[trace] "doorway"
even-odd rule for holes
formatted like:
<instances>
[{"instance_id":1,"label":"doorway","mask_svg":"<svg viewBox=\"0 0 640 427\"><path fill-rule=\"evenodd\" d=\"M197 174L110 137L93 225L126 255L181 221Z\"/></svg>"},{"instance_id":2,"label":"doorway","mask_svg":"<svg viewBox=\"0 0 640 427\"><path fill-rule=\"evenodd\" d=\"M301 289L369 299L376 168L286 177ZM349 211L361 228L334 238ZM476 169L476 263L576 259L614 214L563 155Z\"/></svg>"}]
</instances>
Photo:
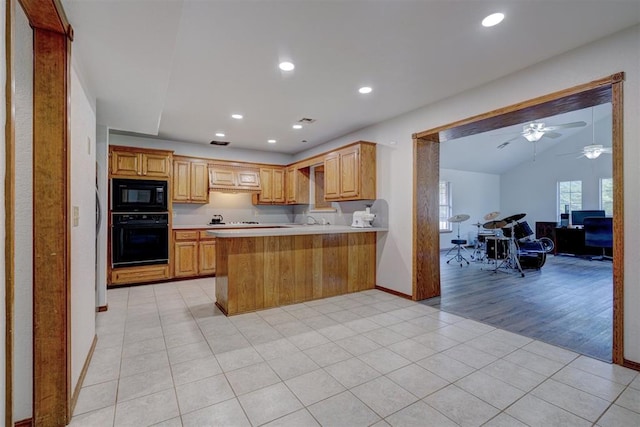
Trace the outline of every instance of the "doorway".
<instances>
[{"instance_id":1,"label":"doorway","mask_svg":"<svg viewBox=\"0 0 640 427\"><path fill-rule=\"evenodd\" d=\"M622 302L624 249L623 242L623 198L622 155L623 149L622 126L622 90L623 72L609 77L487 113L419 133L414 135L414 265L413 296L417 300L440 296L441 292L440 274L438 202L440 147L438 143L464 136L468 136L571 111L611 102L612 112L613 181L615 190L613 203L615 214L613 225L613 258L613 363L620 364L624 363L622 338L623 324Z\"/></svg>"}]
</instances>

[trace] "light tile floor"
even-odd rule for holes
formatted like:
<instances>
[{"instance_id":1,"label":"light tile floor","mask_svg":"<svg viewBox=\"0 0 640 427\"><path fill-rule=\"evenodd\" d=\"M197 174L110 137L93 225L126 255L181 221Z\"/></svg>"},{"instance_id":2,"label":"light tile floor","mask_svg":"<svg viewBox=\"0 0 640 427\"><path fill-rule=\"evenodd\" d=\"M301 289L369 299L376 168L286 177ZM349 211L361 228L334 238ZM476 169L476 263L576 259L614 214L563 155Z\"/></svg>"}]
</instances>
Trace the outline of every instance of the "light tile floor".
<instances>
[{"instance_id":1,"label":"light tile floor","mask_svg":"<svg viewBox=\"0 0 640 427\"><path fill-rule=\"evenodd\" d=\"M319 300L227 318L214 306L213 278L108 290L109 311L97 315L98 342L77 403L71 426L293 426L526 426L640 426L640 377L636 371L605 363L376 290Z\"/></svg>"}]
</instances>

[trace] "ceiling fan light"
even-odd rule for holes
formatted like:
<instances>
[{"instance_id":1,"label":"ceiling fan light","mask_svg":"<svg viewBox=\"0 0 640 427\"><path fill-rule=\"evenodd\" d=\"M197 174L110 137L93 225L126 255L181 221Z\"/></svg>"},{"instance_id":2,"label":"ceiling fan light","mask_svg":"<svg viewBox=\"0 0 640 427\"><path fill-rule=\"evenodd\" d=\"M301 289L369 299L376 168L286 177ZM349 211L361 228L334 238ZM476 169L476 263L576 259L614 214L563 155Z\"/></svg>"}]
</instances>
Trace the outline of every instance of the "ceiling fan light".
<instances>
[{"instance_id":1,"label":"ceiling fan light","mask_svg":"<svg viewBox=\"0 0 640 427\"><path fill-rule=\"evenodd\" d=\"M544 132L537 130L529 130L528 132L523 134L524 138L528 140L530 142L536 142L540 140L544 135Z\"/></svg>"},{"instance_id":2,"label":"ceiling fan light","mask_svg":"<svg viewBox=\"0 0 640 427\"><path fill-rule=\"evenodd\" d=\"M591 160L594 159L598 158L604 151L602 145L590 145L584 147L584 156Z\"/></svg>"}]
</instances>

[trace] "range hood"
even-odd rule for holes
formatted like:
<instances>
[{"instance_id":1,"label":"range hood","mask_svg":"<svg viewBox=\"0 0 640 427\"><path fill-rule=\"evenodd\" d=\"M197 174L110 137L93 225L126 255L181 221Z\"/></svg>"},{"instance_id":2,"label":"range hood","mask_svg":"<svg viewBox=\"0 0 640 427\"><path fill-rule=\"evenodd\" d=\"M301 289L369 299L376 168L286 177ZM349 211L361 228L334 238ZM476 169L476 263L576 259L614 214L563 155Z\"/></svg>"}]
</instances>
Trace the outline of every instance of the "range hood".
<instances>
[{"instance_id":1,"label":"range hood","mask_svg":"<svg viewBox=\"0 0 640 427\"><path fill-rule=\"evenodd\" d=\"M260 177L259 169L238 168L213 165L209 167L209 190L221 192L234 192L257 193L261 192Z\"/></svg>"}]
</instances>

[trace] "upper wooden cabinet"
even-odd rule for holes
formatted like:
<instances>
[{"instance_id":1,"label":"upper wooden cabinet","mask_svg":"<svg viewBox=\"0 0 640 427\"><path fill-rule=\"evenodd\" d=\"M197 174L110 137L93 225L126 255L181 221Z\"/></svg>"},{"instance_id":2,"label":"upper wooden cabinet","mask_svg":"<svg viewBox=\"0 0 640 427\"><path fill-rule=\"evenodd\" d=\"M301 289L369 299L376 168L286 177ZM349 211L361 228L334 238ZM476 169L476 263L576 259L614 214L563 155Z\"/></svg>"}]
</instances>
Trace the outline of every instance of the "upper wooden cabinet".
<instances>
[{"instance_id":1,"label":"upper wooden cabinet","mask_svg":"<svg viewBox=\"0 0 640 427\"><path fill-rule=\"evenodd\" d=\"M285 204L285 170L281 167L262 167L260 170L260 179L261 191L253 196L253 204Z\"/></svg>"},{"instance_id":2,"label":"upper wooden cabinet","mask_svg":"<svg viewBox=\"0 0 640 427\"><path fill-rule=\"evenodd\" d=\"M174 156L173 163L173 190L172 199L174 203L208 203L209 189L208 166L206 160L192 159L178 156Z\"/></svg>"},{"instance_id":3,"label":"upper wooden cabinet","mask_svg":"<svg viewBox=\"0 0 640 427\"><path fill-rule=\"evenodd\" d=\"M286 204L309 204L309 178L310 168L299 168L294 165L288 167L286 170Z\"/></svg>"},{"instance_id":4,"label":"upper wooden cabinet","mask_svg":"<svg viewBox=\"0 0 640 427\"><path fill-rule=\"evenodd\" d=\"M111 177L133 177L156 178L170 178L170 168L172 156L172 152L159 150L147 150L135 148L110 146L110 171Z\"/></svg>"},{"instance_id":5,"label":"upper wooden cabinet","mask_svg":"<svg viewBox=\"0 0 640 427\"><path fill-rule=\"evenodd\" d=\"M210 165L208 170L209 176L209 188L217 190L228 191L248 191L257 192L261 190L260 179L260 174L258 169L241 168L237 168L216 164Z\"/></svg>"},{"instance_id":6,"label":"upper wooden cabinet","mask_svg":"<svg viewBox=\"0 0 640 427\"><path fill-rule=\"evenodd\" d=\"M376 145L368 142L359 142L325 155L324 170L325 181L324 185L325 199L335 201L358 200L372 200L376 198Z\"/></svg>"}]
</instances>

